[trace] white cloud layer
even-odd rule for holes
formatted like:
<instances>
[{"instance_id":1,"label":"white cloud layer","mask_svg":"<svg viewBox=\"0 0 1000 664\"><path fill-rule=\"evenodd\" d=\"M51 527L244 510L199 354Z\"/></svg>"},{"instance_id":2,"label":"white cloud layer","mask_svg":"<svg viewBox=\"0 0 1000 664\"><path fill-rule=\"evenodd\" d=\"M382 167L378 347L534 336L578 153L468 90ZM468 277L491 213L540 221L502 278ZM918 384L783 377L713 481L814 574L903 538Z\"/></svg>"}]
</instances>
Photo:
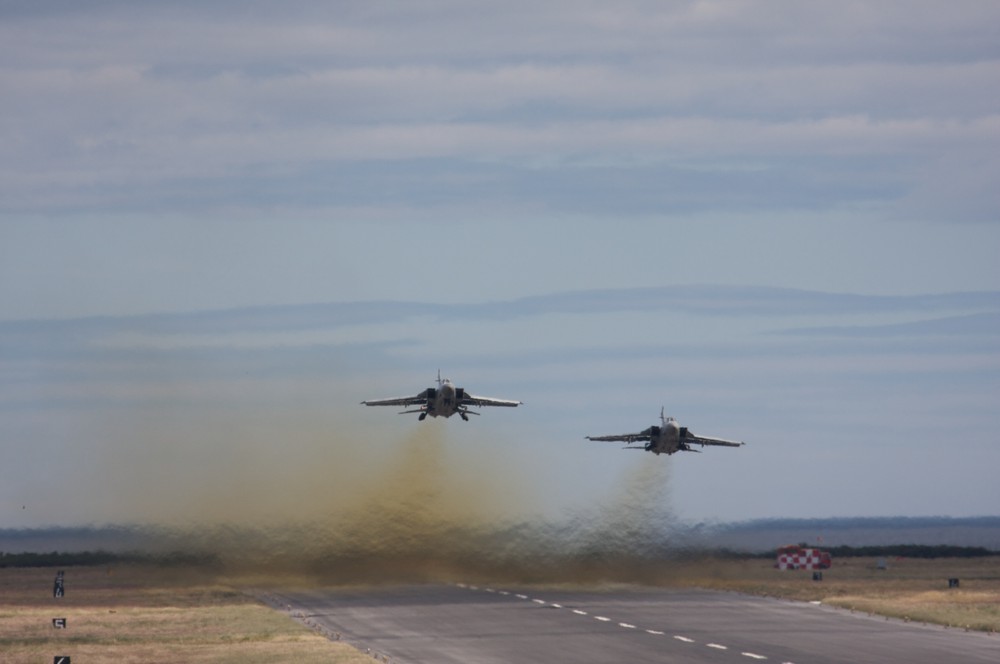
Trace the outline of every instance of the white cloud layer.
<instances>
[{"instance_id":1,"label":"white cloud layer","mask_svg":"<svg viewBox=\"0 0 1000 664\"><path fill-rule=\"evenodd\" d=\"M772 211L798 207L803 184L794 180L796 170L840 184L839 205L878 200L891 212L910 215L925 203L941 216L951 203L962 219L997 220L997 201L991 185L1000 173L1000 51L992 34L998 11L989 3L839 3L835 6L768 3L767 9L739 3L547 3L470 10L460 3L313 6L309 4L224 3L137 8L111 3L7 7L0 36L5 113L0 123L3 214L65 213L82 208L103 213L253 211L280 205L301 211L345 206L336 184L343 168L367 169L355 194L366 206L385 206L383 173L400 161L416 162L420 177L411 186L470 209L481 192L441 188L440 180L457 170L500 161L520 178L530 179L540 165L556 172L557 188L591 189L587 174L612 167L639 179L669 179L677 166L699 168L699 190L691 197L667 196L650 210L728 208L742 199L726 195L726 173L766 170L776 175L761 194ZM556 211L566 206L543 189L521 191L520 195ZM588 195L594 202L630 193L603 188ZM496 173L484 175L493 190L512 186ZM396 215L427 203L411 199ZM238 185L250 180L254 196Z\"/></svg>"}]
</instances>

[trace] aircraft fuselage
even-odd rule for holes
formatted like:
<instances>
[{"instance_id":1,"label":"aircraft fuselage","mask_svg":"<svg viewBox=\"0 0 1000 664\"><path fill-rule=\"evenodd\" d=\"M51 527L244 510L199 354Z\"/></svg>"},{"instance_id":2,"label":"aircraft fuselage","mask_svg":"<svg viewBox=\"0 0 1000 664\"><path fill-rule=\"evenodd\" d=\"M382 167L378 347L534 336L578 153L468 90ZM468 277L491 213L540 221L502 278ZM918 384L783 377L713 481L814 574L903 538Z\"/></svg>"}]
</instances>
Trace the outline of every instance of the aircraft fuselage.
<instances>
[{"instance_id":1,"label":"aircraft fuselage","mask_svg":"<svg viewBox=\"0 0 1000 664\"><path fill-rule=\"evenodd\" d=\"M421 421L427 415L447 418L458 412L463 419L468 420L465 410L460 407L464 396L462 388L457 388L447 379L442 379L437 388L428 388L427 393L427 402L425 411L420 417Z\"/></svg>"},{"instance_id":2,"label":"aircraft fuselage","mask_svg":"<svg viewBox=\"0 0 1000 664\"><path fill-rule=\"evenodd\" d=\"M672 454L683 448L682 438L686 430L682 431L682 427L680 427L675 419L671 417L667 417L662 421L660 426L654 426L651 435L651 441L646 445L646 449L653 452L658 455L663 453Z\"/></svg>"}]
</instances>

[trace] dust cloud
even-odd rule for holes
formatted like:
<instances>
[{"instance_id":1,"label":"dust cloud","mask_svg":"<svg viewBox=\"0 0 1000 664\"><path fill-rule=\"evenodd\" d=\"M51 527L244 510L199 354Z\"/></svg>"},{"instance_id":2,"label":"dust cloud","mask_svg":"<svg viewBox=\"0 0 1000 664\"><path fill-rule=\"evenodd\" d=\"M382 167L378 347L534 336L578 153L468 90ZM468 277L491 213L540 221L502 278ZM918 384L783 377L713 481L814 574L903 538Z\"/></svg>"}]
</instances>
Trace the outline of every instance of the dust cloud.
<instances>
[{"instance_id":1,"label":"dust cloud","mask_svg":"<svg viewBox=\"0 0 1000 664\"><path fill-rule=\"evenodd\" d=\"M369 433L353 434L319 418L257 419L249 415L236 427L222 420L193 422L189 428L144 421L142 448L121 443L131 438L122 431L103 431L113 441L105 451L110 466L104 511L118 523L128 522L142 549L201 556L229 570L270 575L305 575L333 583L384 583L474 580L538 582L601 581L648 581L664 572L663 560L683 545L670 508L669 459L637 453L610 497L590 496L586 504L561 517L543 517L545 496L534 474L500 442L451 433L450 422L430 421L411 426L394 440Z\"/></svg>"}]
</instances>

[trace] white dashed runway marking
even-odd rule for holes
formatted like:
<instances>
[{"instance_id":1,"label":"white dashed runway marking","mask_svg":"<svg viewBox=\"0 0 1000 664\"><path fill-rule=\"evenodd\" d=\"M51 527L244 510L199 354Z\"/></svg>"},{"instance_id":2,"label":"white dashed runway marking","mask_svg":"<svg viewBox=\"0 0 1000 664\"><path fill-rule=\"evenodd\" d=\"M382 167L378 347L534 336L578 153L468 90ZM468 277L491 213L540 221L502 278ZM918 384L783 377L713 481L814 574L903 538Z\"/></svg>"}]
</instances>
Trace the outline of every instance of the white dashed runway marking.
<instances>
[{"instance_id":1,"label":"white dashed runway marking","mask_svg":"<svg viewBox=\"0 0 1000 664\"><path fill-rule=\"evenodd\" d=\"M527 600L540 605L544 605L557 609L567 608L561 604L549 602L523 594L514 594L518 599ZM739 652L742 656L757 660L768 660L766 656L751 652ZM725 651L729 650L729 646L709 641L705 646L716 650ZM674 635L672 639L689 644L697 644L696 640L683 635ZM629 623L617 621L617 626L626 629L639 630L639 626ZM508 596L513 594L507 591L484 588L485 592ZM609 617L594 614L593 619L607 623L616 622ZM647 634L658 636L664 636L665 632L652 629L643 629ZM455 583L457 587L476 591L480 590L477 586ZM588 612L578 609L571 609L571 613L582 616L589 616ZM794 664L791 662L785 662L782 664Z\"/></svg>"}]
</instances>

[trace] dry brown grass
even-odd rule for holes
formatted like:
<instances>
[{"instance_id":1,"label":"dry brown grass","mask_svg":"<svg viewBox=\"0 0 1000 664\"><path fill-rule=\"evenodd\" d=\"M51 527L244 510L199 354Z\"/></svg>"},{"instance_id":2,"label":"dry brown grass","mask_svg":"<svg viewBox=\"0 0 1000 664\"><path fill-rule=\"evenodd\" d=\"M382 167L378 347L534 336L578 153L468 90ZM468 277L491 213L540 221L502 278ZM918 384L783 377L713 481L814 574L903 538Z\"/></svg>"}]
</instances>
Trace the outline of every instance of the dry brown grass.
<instances>
[{"instance_id":1,"label":"dry brown grass","mask_svg":"<svg viewBox=\"0 0 1000 664\"><path fill-rule=\"evenodd\" d=\"M783 571L774 569L771 560L722 561L679 564L670 584L710 588L805 601L819 601L833 606L918 621L991 632L1000 631L1000 557L983 558L921 560L917 559L888 559L888 569L878 570L875 558L855 558L835 560L831 569L822 570L822 581L814 581L811 571ZM948 578L959 578L959 588L948 588Z\"/></svg>"},{"instance_id":2,"label":"dry brown grass","mask_svg":"<svg viewBox=\"0 0 1000 664\"><path fill-rule=\"evenodd\" d=\"M65 569L66 596L56 599L51 596L55 572L52 568L0 569L0 659L6 663L52 662L55 655L69 655L79 661L104 663L121 662L179 661L196 663L219 662L291 662L357 664L373 661L345 643L334 642L266 606L234 586L205 572L151 567L125 566L112 568L72 567ZM54 629L52 618L67 618L67 629Z\"/></svg>"}]
</instances>

